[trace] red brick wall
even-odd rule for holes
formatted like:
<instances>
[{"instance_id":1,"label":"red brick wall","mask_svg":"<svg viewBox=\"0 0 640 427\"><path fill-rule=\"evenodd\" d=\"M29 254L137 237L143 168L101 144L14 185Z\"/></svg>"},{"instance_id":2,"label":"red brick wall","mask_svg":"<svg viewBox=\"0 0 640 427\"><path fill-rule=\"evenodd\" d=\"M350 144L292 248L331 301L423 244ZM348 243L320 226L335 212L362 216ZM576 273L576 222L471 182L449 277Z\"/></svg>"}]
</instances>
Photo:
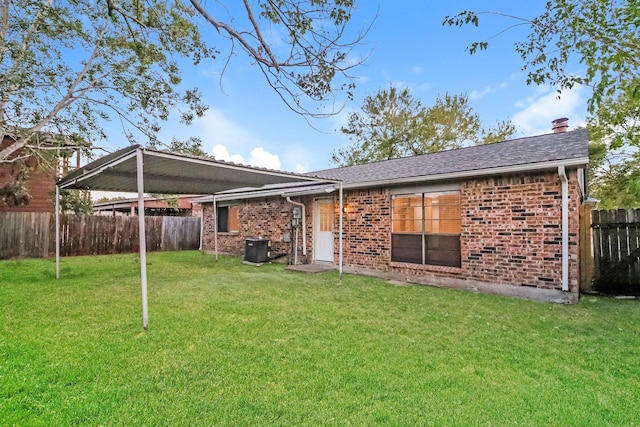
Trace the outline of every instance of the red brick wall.
<instances>
[{"instance_id":1,"label":"red brick wall","mask_svg":"<svg viewBox=\"0 0 640 427\"><path fill-rule=\"evenodd\" d=\"M462 224L461 247L461 267L424 266L406 263L391 262L391 192L386 188L345 191L344 198L347 213L343 213L343 264L347 266L397 274L399 278L408 279L416 276L422 280L442 283L448 279L454 279L498 285L511 285L550 289L561 289L561 184L557 173L552 172L469 179L460 185ZM265 236L274 241L274 251L285 251L290 247L282 242L282 234L288 230L293 206L281 198L240 201L240 230L238 234L219 233L219 251L240 255L244 252L244 237ZM580 202L576 171L569 171L570 212L570 291L578 292L578 214ZM306 205L308 261L313 260L313 197L307 197L304 201ZM210 204L205 207L204 224L205 228L204 249L213 249L213 220ZM335 229L339 226L338 201L336 196ZM338 263L338 233L335 235L335 262Z\"/></svg>"},{"instance_id":2,"label":"red brick wall","mask_svg":"<svg viewBox=\"0 0 640 427\"><path fill-rule=\"evenodd\" d=\"M25 160L25 164L31 169L29 173L29 178L25 186L31 199L27 205L9 206L0 203L0 212L55 212L55 181L56 183L55 171L44 171L37 168L37 160L33 157ZM14 182L17 171L17 164L6 163L0 165L0 186ZM4 136L0 144L0 148L4 148L15 142L9 137ZM9 158L15 158L20 152Z\"/></svg>"},{"instance_id":3,"label":"red brick wall","mask_svg":"<svg viewBox=\"0 0 640 427\"><path fill-rule=\"evenodd\" d=\"M462 231L462 268L467 278L492 283L504 283L541 288L560 289L562 275L561 184L557 173L484 178L466 182L461 189ZM570 290L578 292L578 260L579 192L575 171L570 173L569 200Z\"/></svg>"},{"instance_id":4,"label":"red brick wall","mask_svg":"<svg viewBox=\"0 0 640 427\"><path fill-rule=\"evenodd\" d=\"M347 208L347 213L343 214L343 237L344 241L343 252L343 261L344 265L365 266L370 268L386 270L391 258L391 242L390 195L389 190L385 188L375 188L375 189L348 191L344 193L344 204ZM336 253L338 253L338 241L336 237Z\"/></svg>"},{"instance_id":5,"label":"red brick wall","mask_svg":"<svg viewBox=\"0 0 640 427\"><path fill-rule=\"evenodd\" d=\"M289 253L291 249L291 243L284 242L285 233L290 233L292 243L295 235L291 229L293 205L281 197L275 197L240 201L232 203L239 206L239 231L235 233L218 233L218 251L239 256L244 255L245 239L251 237L261 237L270 239L272 243L271 251L272 255ZM204 227L203 240L203 250L214 251L214 239L215 221L212 203L203 204L203 223ZM307 258L303 257L302 250L302 231L300 228L298 246L298 262L307 262ZM306 213L308 226L309 242L312 229L311 216L312 209L308 208ZM309 261L312 251L309 245L308 254Z\"/></svg>"},{"instance_id":6,"label":"red brick wall","mask_svg":"<svg viewBox=\"0 0 640 427\"><path fill-rule=\"evenodd\" d=\"M47 173L36 169L30 172L26 187L28 192L32 198L27 205L9 206L0 203L0 212L48 212L53 213L55 210L54 198L55 200L55 177L53 172ZM0 167L0 186L15 180L14 164L2 164Z\"/></svg>"},{"instance_id":7,"label":"red brick wall","mask_svg":"<svg viewBox=\"0 0 640 427\"><path fill-rule=\"evenodd\" d=\"M402 276L411 275L434 279L451 278L476 281L493 284L506 284L547 289L561 289L561 185L557 172L482 178L466 181L460 186L462 222L461 249L461 267L424 266L406 263L390 262L390 193L383 189L345 193L345 202L348 206L349 213L345 214L345 229L344 264L397 273ZM570 265L569 283L571 291L578 292L578 231L579 191L576 172L572 170L569 174L570 211L569 215Z\"/></svg>"}]
</instances>

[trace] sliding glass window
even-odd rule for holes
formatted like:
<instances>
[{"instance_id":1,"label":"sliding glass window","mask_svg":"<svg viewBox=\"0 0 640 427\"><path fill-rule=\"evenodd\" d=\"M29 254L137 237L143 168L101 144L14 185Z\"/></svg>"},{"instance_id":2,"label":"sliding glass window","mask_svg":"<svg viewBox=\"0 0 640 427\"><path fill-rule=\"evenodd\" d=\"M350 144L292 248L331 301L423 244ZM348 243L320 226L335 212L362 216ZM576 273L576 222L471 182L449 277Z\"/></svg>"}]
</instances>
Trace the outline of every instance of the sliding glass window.
<instances>
[{"instance_id":1,"label":"sliding glass window","mask_svg":"<svg viewBox=\"0 0 640 427\"><path fill-rule=\"evenodd\" d=\"M460 246L461 223L460 202L460 191L447 191L398 195L392 196L392 261L420 264L460 267L461 263Z\"/></svg>"}]
</instances>

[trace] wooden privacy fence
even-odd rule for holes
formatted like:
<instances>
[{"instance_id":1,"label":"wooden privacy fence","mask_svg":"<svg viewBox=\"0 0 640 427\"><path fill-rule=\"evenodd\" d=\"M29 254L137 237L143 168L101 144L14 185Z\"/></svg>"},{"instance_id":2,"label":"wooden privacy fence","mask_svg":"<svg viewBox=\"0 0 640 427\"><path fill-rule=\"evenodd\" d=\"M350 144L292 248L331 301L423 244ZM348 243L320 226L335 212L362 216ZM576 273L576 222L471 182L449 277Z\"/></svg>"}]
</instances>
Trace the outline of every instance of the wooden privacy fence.
<instances>
[{"instance_id":1,"label":"wooden privacy fence","mask_svg":"<svg viewBox=\"0 0 640 427\"><path fill-rule=\"evenodd\" d=\"M594 290L605 293L621 293L627 295L640 295L640 209L622 210L592 211L592 222L594 253Z\"/></svg>"},{"instance_id":2,"label":"wooden privacy fence","mask_svg":"<svg viewBox=\"0 0 640 427\"><path fill-rule=\"evenodd\" d=\"M99 254L131 253L139 251L138 217L117 217L60 215L61 256L69 256ZM48 213L0 213L0 259L15 258L34 258L55 256L55 216ZM145 217L147 252L198 249L200 242L200 217Z\"/></svg>"}]
</instances>

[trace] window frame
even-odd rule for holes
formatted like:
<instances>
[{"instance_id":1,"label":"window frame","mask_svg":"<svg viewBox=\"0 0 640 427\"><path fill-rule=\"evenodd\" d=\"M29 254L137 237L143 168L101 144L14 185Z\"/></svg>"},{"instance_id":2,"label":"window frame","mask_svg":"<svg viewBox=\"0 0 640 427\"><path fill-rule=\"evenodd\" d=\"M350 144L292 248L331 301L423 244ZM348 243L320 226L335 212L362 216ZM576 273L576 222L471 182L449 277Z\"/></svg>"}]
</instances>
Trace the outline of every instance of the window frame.
<instances>
[{"instance_id":1,"label":"window frame","mask_svg":"<svg viewBox=\"0 0 640 427\"><path fill-rule=\"evenodd\" d=\"M216 208L216 231L219 233L239 233L239 205L218 205ZM221 212L225 212L224 214Z\"/></svg>"},{"instance_id":2,"label":"window frame","mask_svg":"<svg viewBox=\"0 0 640 427\"><path fill-rule=\"evenodd\" d=\"M462 219L460 207L460 189L449 189L437 190L418 189L391 195L391 261L422 265L452 267L461 268L461 229ZM457 195L456 203L439 203L441 196ZM452 207L457 214L452 217L441 217L441 214ZM443 228L451 230L452 226L456 232L433 232L434 228L438 230ZM397 200L408 199L401 205L396 205ZM434 200L438 201L438 210L434 209ZM420 207L415 201L420 196ZM438 242L434 248L434 242Z\"/></svg>"}]
</instances>

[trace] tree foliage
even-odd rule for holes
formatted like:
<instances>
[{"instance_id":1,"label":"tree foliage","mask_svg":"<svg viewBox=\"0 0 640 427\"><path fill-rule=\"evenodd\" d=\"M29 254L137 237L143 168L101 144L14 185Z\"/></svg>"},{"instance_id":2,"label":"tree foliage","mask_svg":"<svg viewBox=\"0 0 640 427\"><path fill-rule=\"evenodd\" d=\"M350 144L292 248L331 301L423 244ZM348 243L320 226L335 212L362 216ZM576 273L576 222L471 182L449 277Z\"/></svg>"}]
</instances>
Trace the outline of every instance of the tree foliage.
<instances>
[{"instance_id":1,"label":"tree foliage","mask_svg":"<svg viewBox=\"0 0 640 427\"><path fill-rule=\"evenodd\" d=\"M481 12L465 11L445 18L444 24L456 26L469 25L479 26L479 16L485 14L506 16L517 21L517 25L527 25L532 29L526 40L515 43L515 49L524 61L523 70L527 72L528 83L549 84L560 90L569 89L578 84L589 86L594 90L589 102L590 111L595 111L604 100L614 98L623 93L636 100L640 99L640 35L638 31L640 24L640 5L636 2L624 0L553 0L547 2L544 14L532 19L511 16L495 12ZM486 49L490 45L486 40L468 45L470 53ZM575 62L581 63L585 70L582 75L567 69Z\"/></svg>"},{"instance_id":2,"label":"tree foliage","mask_svg":"<svg viewBox=\"0 0 640 427\"><path fill-rule=\"evenodd\" d=\"M334 101L336 93L344 93L350 100L355 83L348 73L350 69L360 64L360 60L351 55L354 48L358 46L368 31L368 26L356 32L347 31L355 7L354 0L260 0L255 2L243 1L245 14L225 22L220 18L227 8L224 2L205 2L190 0L191 4L216 31L230 41L232 53L238 45L262 71L268 83L291 109L303 115L323 116L336 113L342 105L338 103L338 109L332 109L327 113L314 112L307 101L322 101L328 98ZM268 40L277 33L277 44Z\"/></svg>"},{"instance_id":3,"label":"tree foliage","mask_svg":"<svg viewBox=\"0 0 640 427\"><path fill-rule=\"evenodd\" d=\"M552 0L547 2L544 13L533 19L511 16L496 12L481 12L465 11L445 18L444 24L453 26L472 25L478 26L481 14L501 15L516 21L516 25L529 25L530 31L526 39L515 43L515 49L524 61L523 69L527 74L527 83L552 85L561 93L577 84L591 87L592 91L588 102L590 135L595 144L592 156L593 190L608 207L629 207L634 197L639 197L638 160L637 151L640 147L640 31L640 4L634 1L622 0ZM487 40L469 44L468 49L472 54L489 46ZM580 63L582 72L575 68Z\"/></svg>"},{"instance_id":4,"label":"tree foliage","mask_svg":"<svg viewBox=\"0 0 640 427\"><path fill-rule=\"evenodd\" d=\"M609 144L600 141L590 143L589 152L590 157L589 170L589 184L591 188L590 193L600 201L598 205L600 209L634 208L640 208L640 154L637 150L630 153L619 150L611 150Z\"/></svg>"},{"instance_id":5,"label":"tree foliage","mask_svg":"<svg viewBox=\"0 0 640 427\"><path fill-rule=\"evenodd\" d=\"M88 215L93 213L93 203L90 196L90 192L85 190L68 190L64 189L60 191L60 208L63 213L72 213L78 215Z\"/></svg>"},{"instance_id":6,"label":"tree foliage","mask_svg":"<svg viewBox=\"0 0 640 427\"><path fill-rule=\"evenodd\" d=\"M155 141L161 122L176 112L186 124L205 112L198 89L177 90L182 78L177 59L188 56L196 63L214 53L202 40L187 8L179 2L151 1L123 1L119 8L128 20L108 9L115 2L79 0L73 2L29 0L4 0L0 9L1 30L0 35L0 129L16 141L0 151L0 161L11 161L20 156L36 155L44 149L60 146L75 146L77 142L84 141L83 148L91 148L91 142L106 138L104 127L106 121L116 119L120 121L130 139L139 141L140 132L150 141ZM44 130L52 138L40 138Z\"/></svg>"},{"instance_id":7,"label":"tree foliage","mask_svg":"<svg viewBox=\"0 0 640 427\"><path fill-rule=\"evenodd\" d=\"M458 148L470 143L481 144L504 140L515 133L515 127L510 121L502 122L491 128L483 127L479 115L472 110L467 94L457 95L446 94L437 98L433 106L426 107L412 95L409 89L400 89L393 87L380 91L374 96L366 96L361 112L354 112L349 115L348 125L341 128L341 132L349 137L351 143L346 147L333 151L331 158L333 163L343 166L367 163Z\"/></svg>"},{"instance_id":8,"label":"tree foliage","mask_svg":"<svg viewBox=\"0 0 640 427\"><path fill-rule=\"evenodd\" d=\"M640 104L629 98L626 94L622 93L615 100L607 99L589 120L590 137L591 139L589 173L591 192L596 198L600 199L600 207L605 209L622 208L635 208L640 207L640 147L628 139L627 135L640 133Z\"/></svg>"},{"instance_id":9,"label":"tree foliage","mask_svg":"<svg viewBox=\"0 0 640 427\"><path fill-rule=\"evenodd\" d=\"M105 127L110 120L119 124L130 142L156 146L163 145L200 155L202 147L192 140L164 143L158 136L164 121L177 115L183 123L189 124L206 111L199 87L188 88L183 81L183 70L190 60L194 64L221 56L215 45L219 43L225 48L222 60L225 64L235 56L238 45L249 60L263 71L267 82L293 110L302 114L314 114L305 101L334 100L333 95L342 89L349 97L353 84L346 72L355 64L348 55L361 39L362 32L348 39L347 28L353 9L353 0L264 0L227 4L223 1L202 2L195 0L0 0L0 131L13 141L0 147L0 163L15 162L35 155L43 165L43 152L78 147L87 155L107 137ZM204 29L215 28L212 41L203 39ZM228 10L238 5L241 11L232 16Z\"/></svg>"}]
</instances>

